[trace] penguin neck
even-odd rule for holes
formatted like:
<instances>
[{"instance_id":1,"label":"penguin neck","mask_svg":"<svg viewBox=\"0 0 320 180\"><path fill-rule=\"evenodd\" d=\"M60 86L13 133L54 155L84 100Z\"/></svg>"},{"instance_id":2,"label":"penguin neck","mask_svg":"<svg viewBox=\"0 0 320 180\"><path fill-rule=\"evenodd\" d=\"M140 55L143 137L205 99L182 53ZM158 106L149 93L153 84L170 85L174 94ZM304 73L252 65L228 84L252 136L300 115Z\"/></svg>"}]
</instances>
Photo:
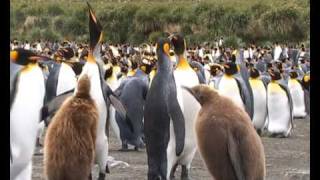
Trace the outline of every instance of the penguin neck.
<instances>
[{"instance_id":1,"label":"penguin neck","mask_svg":"<svg viewBox=\"0 0 320 180\"><path fill-rule=\"evenodd\" d=\"M38 63L34 62L36 63L28 63L22 70L22 72L28 72L32 70L34 68L38 66Z\"/></svg>"},{"instance_id":2,"label":"penguin neck","mask_svg":"<svg viewBox=\"0 0 320 180\"><path fill-rule=\"evenodd\" d=\"M162 59L159 61L158 62L158 68L157 72L162 72L166 74L168 74L168 72L172 72L172 64L170 59L169 56L167 56L163 55Z\"/></svg>"},{"instance_id":3,"label":"penguin neck","mask_svg":"<svg viewBox=\"0 0 320 180\"><path fill-rule=\"evenodd\" d=\"M132 70L130 70L127 74L127 76L134 76L136 72L136 69Z\"/></svg>"},{"instance_id":4,"label":"penguin neck","mask_svg":"<svg viewBox=\"0 0 320 180\"><path fill-rule=\"evenodd\" d=\"M189 64L185 55L185 53L184 53L180 55L178 55L178 61L177 68L175 69L184 70L191 69L191 66Z\"/></svg>"}]
</instances>

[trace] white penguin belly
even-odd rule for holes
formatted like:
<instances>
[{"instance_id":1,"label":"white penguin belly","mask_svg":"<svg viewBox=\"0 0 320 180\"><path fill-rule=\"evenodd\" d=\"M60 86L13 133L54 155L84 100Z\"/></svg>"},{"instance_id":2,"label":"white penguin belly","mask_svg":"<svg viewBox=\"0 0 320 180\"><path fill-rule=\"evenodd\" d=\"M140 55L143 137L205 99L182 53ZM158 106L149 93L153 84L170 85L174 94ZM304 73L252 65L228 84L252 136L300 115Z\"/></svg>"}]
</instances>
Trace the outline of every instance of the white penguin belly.
<instances>
[{"instance_id":1,"label":"white penguin belly","mask_svg":"<svg viewBox=\"0 0 320 180\"><path fill-rule=\"evenodd\" d=\"M286 94L279 86L279 85L273 85L269 84L268 87L268 103L267 101L268 109L268 116L269 120L268 127L268 131L272 133L285 133L289 130L291 126L290 121L290 107L287 95Z\"/></svg>"},{"instance_id":2,"label":"white penguin belly","mask_svg":"<svg viewBox=\"0 0 320 180\"><path fill-rule=\"evenodd\" d=\"M224 75L220 81L218 88L218 92L221 94L226 96L233 100L238 106L245 110L245 109L240 93L236 80L233 78L227 77L225 76Z\"/></svg>"},{"instance_id":3,"label":"white penguin belly","mask_svg":"<svg viewBox=\"0 0 320 180\"><path fill-rule=\"evenodd\" d=\"M254 101L254 109L253 124L256 129L261 129L264 127L267 113L267 101L266 96L267 98L267 92L262 81L260 80L251 80L250 78L249 82L252 88L253 95Z\"/></svg>"},{"instance_id":4,"label":"white penguin belly","mask_svg":"<svg viewBox=\"0 0 320 180\"><path fill-rule=\"evenodd\" d=\"M109 108L109 115L110 123L111 127L115 133L118 140L121 142L120 134L120 130L115 118L116 111L115 110L115 109L112 104L111 104ZM107 81L107 83L112 90L113 91L114 91L118 88L120 83L119 82L117 79L112 79L111 81L111 79Z\"/></svg>"},{"instance_id":5,"label":"white penguin belly","mask_svg":"<svg viewBox=\"0 0 320 180\"><path fill-rule=\"evenodd\" d=\"M12 153L13 163L10 167L10 177L14 179L22 171L31 163L34 150L39 123L40 117L40 111L42 107L45 93L45 87L44 78L41 69L36 65L33 69L22 72L19 78L19 82L16 93L14 101L10 110L10 142ZM30 177L19 177L25 179L31 179L31 171L30 173Z\"/></svg>"},{"instance_id":6,"label":"white penguin belly","mask_svg":"<svg viewBox=\"0 0 320 180\"><path fill-rule=\"evenodd\" d=\"M189 70L178 70L174 71L174 75L176 83L178 101L183 113L185 120L185 145L183 151L179 157L177 157L177 161L179 164L188 165L190 164L193 158L196 151L196 141L194 125L199 111L201 107L197 101L190 93L185 90L181 88L181 85L188 87L193 87L200 84L197 76L195 72L191 69Z\"/></svg>"},{"instance_id":7,"label":"white penguin belly","mask_svg":"<svg viewBox=\"0 0 320 180\"><path fill-rule=\"evenodd\" d=\"M71 67L70 67L64 63L62 63L61 66L59 74L58 82L57 86L56 95L59 95L67 91L71 90L75 88L77 83L76 75Z\"/></svg>"},{"instance_id":8,"label":"white penguin belly","mask_svg":"<svg viewBox=\"0 0 320 180\"><path fill-rule=\"evenodd\" d=\"M292 80L290 79L288 83L288 84L292 98L293 104L293 113L294 117L305 117L306 115L305 103L304 98L304 94L303 90L301 86L297 80Z\"/></svg>"},{"instance_id":9,"label":"white penguin belly","mask_svg":"<svg viewBox=\"0 0 320 180\"><path fill-rule=\"evenodd\" d=\"M107 164L108 150L108 141L107 137L105 133L106 121L107 113L107 109L103 95L101 86L99 68L98 70L98 65L94 63L86 63L86 64L83 68L81 75L83 74L87 74L89 78L91 83L90 94L92 98L95 102L98 110L99 116L99 121L97 126L96 147L96 163L98 163L100 170L100 172L105 172L106 162Z\"/></svg>"}]
</instances>

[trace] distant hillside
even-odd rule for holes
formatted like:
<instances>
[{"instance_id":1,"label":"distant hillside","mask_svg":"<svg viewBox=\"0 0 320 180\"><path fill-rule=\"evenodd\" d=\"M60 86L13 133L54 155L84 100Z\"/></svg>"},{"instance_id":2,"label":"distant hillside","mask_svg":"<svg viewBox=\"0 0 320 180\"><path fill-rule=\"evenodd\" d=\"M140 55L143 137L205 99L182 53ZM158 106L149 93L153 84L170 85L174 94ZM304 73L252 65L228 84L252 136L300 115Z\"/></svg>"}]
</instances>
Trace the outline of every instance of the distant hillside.
<instances>
[{"instance_id":1,"label":"distant hillside","mask_svg":"<svg viewBox=\"0 0 320 180\"><path fill-rule=\"evenodd\" d=\"M263 44L275 41L284 42L292 42L296 43L309 40L310 34L310 14L309 1L305 0L290 0L286 1L272 0L207 0L203 1L181 0L144 1L138 0L112 0L108 1L102 0L89 0L102 24L104 28L104 40L116 43L130 42L133 43L141 43L147 41L153 41L165 31L180 31L184 33L188 41L193 43L208 41L210 42L221 36L227 37L226 42L232 45L237 46L245 42L254 42ZM34 40L42 38L53 40L61 40L66 38L71 40L84 41L88 40L88 19L86 1L82 0L63 1L61 0L11 0L10 11L10 23L11 29L10 33L11 39L16 38L24 40Z\"/></svg>"}]
</instances>

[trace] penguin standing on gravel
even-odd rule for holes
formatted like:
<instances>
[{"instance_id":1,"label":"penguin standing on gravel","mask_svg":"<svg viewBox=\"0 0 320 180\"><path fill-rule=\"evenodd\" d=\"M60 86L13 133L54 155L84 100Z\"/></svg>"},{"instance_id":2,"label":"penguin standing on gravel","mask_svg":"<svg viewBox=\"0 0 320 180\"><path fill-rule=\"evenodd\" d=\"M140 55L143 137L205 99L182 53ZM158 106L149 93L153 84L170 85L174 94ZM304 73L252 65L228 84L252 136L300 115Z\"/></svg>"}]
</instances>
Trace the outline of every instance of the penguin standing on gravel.
<instances>
[{"instance_id":1,"label":"penguin standing on gravel","mask_svg":"<svg viewBox=\"0 0 320 180\"><path fill-rule=\"evenodd\" d=\"M264 127L266 122L267 112L267 91L266 89L267 85L264 81L260 79L260 75L259 71L255 68L254 67L250 67L249 71L250 75L249 82L253 92L254 108L254 115L252 121L253 124L259 135L260 135Z\"/></svg>"},{"instance_id":2,"label":"penguin standing on gravel","mask_svg":"<svg viewBox=\"0 0 320 180\"><path fill-rule=\"evenodd\" d=\"M290 77L288 81L288 87L292 96L293 106L293 117L296 118L304 118L307 114L306 108L306 104L304 92L301 80L298 80L298 73L294 70L289 73Z\"/></svg>"},{"instance_id":3,"label":"penguin standing on gravel","mask_svg":"<svg viewBox=\"0 0 320 180\"><path fill-rule=\"evenodd\" d=\"M90 91L90 95L95 102L98 110L99 116L96 140L95 158L95 162L99 167L99 180L105 180L105 173L109 171L107 162L108 154L108 140L105 132L107 116L107 107L110 99L111 103L115 98L111 95L110 97L109 93L113 94L110 88L106 83L104 79L104 75L103 62L101 58L101 53L100 53L102 37L102 28L93 11L89 3L87 3L89 8L89 21L90 43L90 48L87 61L84 66L80 75L81 76L87 74L89 78L91 86ZM115 103L113 103L114 107L118 109ZM121 113L124 114L125 112Z\"/></svg>"},{"instance_id":4,"label":"penguin standing on gravel","mask_svg":"<svg viewBox=\"0 0 320 180\"><path fill-rule=\"evenodd\" d=\"M290 92L288 88L285 83L281 81L282 79L281 74L278 69L273 69L269 72L272 79L271 80L267 87L267 94L268 122L267 129L269 133L273 136L288 137L293 127L293 104Z\"/></svg>"},{"instance_id":5,"label":"penguin standing on gravel","mask_svg":"<svg viewBox=\"0 0 320 180\"><path fill-rule=\"evenodd\" d=\"M10 146L11 154L10 175L10 179L31 179L32 173L32 157L34 152L40 118L40 112L44 102L45 94L45 81L43 73L37 62L41 58L32 52L24 49L16 49L10 52L10 126Z\"/></svg>"},{"instance_id":6,"label":"penguin standing on gravel","mask_svg":"<svg viewBox=\"0 0 320 180\"><path fill-rule=\"evenodd\" d=\"M149 88L146 100L144 114L144 127L146 146L148 161L148 180L169 179L169 174L174 160L181 155L184 149L185 141L185 122L183 114L177 98L177 89L173 73L173 69L169 54L170 50L170 41L167 39L159 39L157 45L158 66L156 75L155 75Z\"/></svg>"},{"instance_id":7,"label":"penguin standing on gravel","mask_svg":"<svg viewBox=\"0 0 320 180\"><path fill-rule=\"evenodd\" d=\"M185 144L184 149L181 155L177 157L171 156L173 161L169 163L168 171L172 168L170 175L171 178L173 178L176 169L178 165L182 165L181 179L185 180L190 179L189 172L191 167L191 163L195 154L196 150L196 139L194 131L194 123L200 109L200 105L186 90L181 88L181 86L192 87L200 84L199 79L196 72L192 68L187 60L186 53L186 42L184 38L181 34L174 34L169 37L174 47L174 51L176 55L178 63L174 72L174 77L176 85L177 91L177 98L183 114L185 121ZM169 144L173 143L175 142L170 141Z\"/></svg>"},{"instance_id":8,"label":"penguin standing on gravel","mask_svg":"<svg viewBox=\"0 0 320 180\"><path fill-rule=\"evenodd\" d=\"M216 90L206 85L199 85L192 88L186 88L200 103L202 107L195 124L195 130L196 132L199 151L211 175L217 180L248 180L250 179L261 180L265 179L266 174L264 148L260 138L256 133L249 117L245 111L237 106L231 99L221 94Z\"/></svg>"}]
</instances>

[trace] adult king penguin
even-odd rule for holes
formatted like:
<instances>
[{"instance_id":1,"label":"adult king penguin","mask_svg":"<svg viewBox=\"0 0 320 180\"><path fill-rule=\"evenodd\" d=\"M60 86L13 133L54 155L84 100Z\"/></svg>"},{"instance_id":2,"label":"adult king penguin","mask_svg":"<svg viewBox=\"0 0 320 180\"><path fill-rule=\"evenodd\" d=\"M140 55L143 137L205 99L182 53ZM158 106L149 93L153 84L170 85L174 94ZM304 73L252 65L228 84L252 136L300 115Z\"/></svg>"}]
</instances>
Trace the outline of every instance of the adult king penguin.
<instances>
[{"instance_id":1,"label":"adult king penguin","mask_svg":"<svg viewBox=\"0 0 320 180\"><path fill-rule=\"evenodd\" d=\"M288 137L293 127L293 105L291 95L289 90L285 83L281 82L282 79L280 71L273 69L269 72L272 79L271 80L267 87L267 93L268 123L267 128L268 132L273 136Z\"/></svg>"},{"instance_id":2,"label":"adult king penguin","mask_svg":"<svg viewBox=\"0 0 320 180\"><path fill-rule=\"evenodd\" d=\"M32 157L34 152L40 116L41 107L43 106L45 94L45 82L43 73L37 62L41 58L30 51L22 49L17 49L10 52L10 78L12 85L10 85L10 144L11 154L10 175L10 179L14 180L15 179L31 180L32 172Z\"/></svg>"},{"instance_id":3,"label":"adult king penguin","mask_svg":"<svg viewBox=\"0 0 320 180\"><path fill-rule=\"evenodd\" d=\"M87 74L89 78L91 86L90 91L90 95L97 105L99 116L98 126L97 130L95 158L100 170L99 175L99 180L105 180L105 173L109 171L107 163L108 151L108 141L105 132L107 115L107 111L108 97L112 102L113 96L108 96L108 92L112 91L109 86L105 82L104 77L104 73L103 64L100 53L102 36L102 28L95 15L89 3L87 3L89 8L89 21L90 43L90 48L87 61L84 66L80 75L80 77L85 74Z\"/></svg>"},{"instance_id":4,"label":"adult king penguin","mask_svg":"<svg viewBox=\"0 0 320 180\"><path fill-rule=\"evenodd\" d=\"M200 84L197 74L192 68L189 64L186 57L186 42L181 34L174 34L169 37L174 47L174 51L176 54L178 64L174 72L174 77L176 85L177 93L177 98L185 120L185 136L184 140L185 145L182 153L179 157L173 156L171 158L173 161L169 163L168 170L171 169L171 165L173 166L172 171L170 176L174 177L175 170L177 167L177 165L182 165L181 179L189 179L189 172L194 155L196 151L196 139L194 129L194 123L197 117L199 111L201 107L199 103L195 100L193 96L188 93L187 90L181 88L181 86L192 87ZM174 143L173 141L170 141L169 144Z\"/></svg>"},{"instance_id":5,"label":"adult king penguin","mask_svg":"<svg viewBox=\"0 0 320 180\"><path fill-rule=\"evenodd\" d=\"M157 45L158 66L156 75L153 79L147 94L144 113L144 128L148 161L148 180L162 180L169 179L170 171L174 163L174 160L181 155L184 149L185 139L185 122L183 114L177 98L177 91L174 77L172 64L169 56L170 46L170 41L167 39L159 39Z\"/></svg>"},{"instance_id":6,"label":"adult king penguin","mask_svg":"<svg viewBox=\"0 0 320 180\"><path fill-rule=\"evenodd\" d=\"M229 62L225 64L224 65L225 73L219 81L215 84L220 93L229 97L237 104L241 107L245 109L251 119L253 118L253 109L254 105L252 91L251 87L246 85L245 81L242 77L238 72L238 70L237 65L233 62Z\"/></svg>"},{"instance_id":7,"label":"adult king penguin","mask_svg":"<svg viewBox=\"0 0 320 180\"><path fill-rule=\"evenodd\" d=\"M260 75L259 71L255 68L251 66L249 70L250 74L249 82L253 92L254 108L254 113L252 121L254 126L258 133L260 135L264 127L266 122L267 112L267 91L266 89L267 85L261 78L260 80Z\"/></svg>"},{"instance_id":8,"label":"adult king penguin","mask_svg":"<svg viewBox=\"0 0 320 180\"><path fill-rule=\"evenodd\" d=\"M296 118L304 118L307 114L306 108L306 104L304 92L302 84L302 81L298 80L298 73L294 70L289 73L290 77L288 83L288 87L292 96L293 106L293 117Z\"/></svg>"}]
</instances>

